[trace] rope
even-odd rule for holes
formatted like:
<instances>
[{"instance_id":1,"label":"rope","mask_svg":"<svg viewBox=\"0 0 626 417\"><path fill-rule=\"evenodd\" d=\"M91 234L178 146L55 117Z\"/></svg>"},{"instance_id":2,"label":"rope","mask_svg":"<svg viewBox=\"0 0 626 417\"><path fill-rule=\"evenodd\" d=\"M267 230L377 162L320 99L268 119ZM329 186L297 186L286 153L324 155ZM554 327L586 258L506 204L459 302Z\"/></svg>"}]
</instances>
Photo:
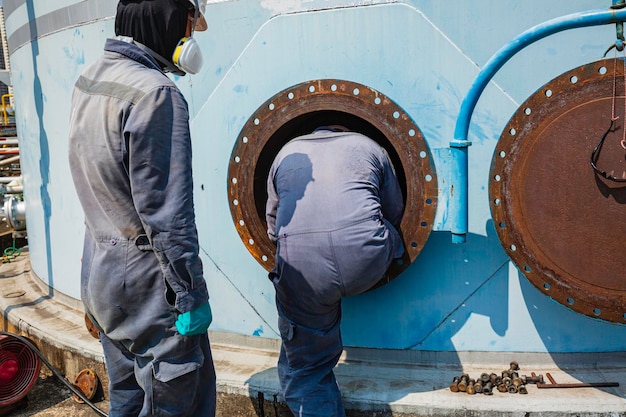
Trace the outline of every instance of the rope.
<instances>
[{"instance_id":1,"label":"rope","mask_svg":"<svg viewBox=\"0 0 626 417\"><path fill-rule=\"evenodd\" d=\"M623 50L622 53L624 59L622 60L623 64L623 71L624 91L624 121L623 125L626 125L626 54ZM623 132L621 143L622 147L626 150L626 126L623 126L622 130ZM616 53L615 60L617 60L617 51Z\"/></svg>"},{"instance_id":2,"label":"rope","mask_svg":"<svg viewBox=\"0 0 626 417\"><path fill-rule=\"evenodd\" d=\"M617 49L616 49L614 57L613 87L612 108L612 120L614 121L618 119L619 117L615 115L615 111L617 75ZM623 56L624 54L623 65L624 94L624 120L626 124L626 52L622 51ZM622 128L623 133L621 143L622 148L626 149L626 128Z\"/></svg>"},{"instance_id":3,"label":"rope","mask_svg":"<svg viewBox=\"0 0 626 417\"><path fill-rule=\"evenodd\" d=\"M626 177L618 178L599 168L597 165L598 160L604 144L604 142L608 135L613 129L614 123L620 118L616 114L617 80L617 49L614 56L613 85L611 120L609 127L603 135L591 153L590 162L592 167L597 174L608 180L616 182L626 182ZM622 138L620 142L622 148L626 149L626 51L622 50L623 56L623 71L624 95L624 121L622 124Z\"/></svg>"}]
</instances>

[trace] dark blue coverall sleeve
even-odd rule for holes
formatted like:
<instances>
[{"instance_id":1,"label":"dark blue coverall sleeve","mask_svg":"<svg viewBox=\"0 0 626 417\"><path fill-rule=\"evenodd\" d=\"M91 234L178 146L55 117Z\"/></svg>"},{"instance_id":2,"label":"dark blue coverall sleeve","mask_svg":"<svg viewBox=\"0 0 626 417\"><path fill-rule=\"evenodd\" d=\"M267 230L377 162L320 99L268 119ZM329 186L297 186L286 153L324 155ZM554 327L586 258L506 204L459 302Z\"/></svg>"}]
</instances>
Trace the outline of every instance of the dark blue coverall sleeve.
<instances>
[{"instance_id":1,"label":"dark blue coverall sleeve","mask_svg":"<svg viewBox=\"0 0 626 417\"><path fill-rule=\"evenodd\" d=\"M160 87L147 92L135 106L124 128L125 156L134 204L155 253L158 258L167 283L175 294L174 307L181 312L190 311L209 300L199 253L199 248L193 202L192 162L188 107L183 95L174 87Z\"/></svg>"},{"instance_id":2,"label":"dark blue coverall sleeve","mask_svg":"<svg viewBox=\"0 0 626 417\"><path fill-rule=\"evenodd\" d=\"M273 163L268 176L267 185L268 199L266 205L266 212L267 232L270 239L273 243L277 243L276 228L276 217L278 206L278 197L274 182L275 171L276 167Z\"/></svg>"},{"instance_id":3,"label":"dark blue coverall sleeve","mask_svg":"<svg viewBox=\"0 0 626 417\"><path fill-rule=\"evenodd\" d=\"M381 210L383 217L389 221L396 229L399 229L404 209L404 203L401 190L394 168L386 151L381 146L381 150L383 154L382 162L383 170L383 183L380 191L381 193Z\"/></svg>"}]
</instances>

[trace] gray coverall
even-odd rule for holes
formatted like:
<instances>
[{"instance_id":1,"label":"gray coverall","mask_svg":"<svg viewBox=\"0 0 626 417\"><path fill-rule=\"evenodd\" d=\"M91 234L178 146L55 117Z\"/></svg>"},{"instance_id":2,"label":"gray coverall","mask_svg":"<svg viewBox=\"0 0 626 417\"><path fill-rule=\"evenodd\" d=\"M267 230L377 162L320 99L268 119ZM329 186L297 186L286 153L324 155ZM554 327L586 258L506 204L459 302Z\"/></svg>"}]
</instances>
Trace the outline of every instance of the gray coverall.
<instances>
[{"instance_id":1,"label":"gray coverall","mask_svg":"<svg viewBox=\"0 0 626 417\"><path fill-rule=\"evenodd\" d=\"M185 337L178 334L175 324L178 312L190 311L209 300L201 261L194 215L188 106L183 95L149 55L132 43L115 38L106 40L104 56L85 70L76 83L73 94L69 142L69 160L74 183L85 214L86 227L81 277L81 295L87 312L99 329L110 383L110 416L165 416L212 417L215 413L215 373L207 334Z\"/></svg>"},{"instance_id":2,"label":"gray coverall","mask_svg":"<svg viewBox=\"0 0 626 417\"><path fill-rule=\"evenodd\" d=\"M404 250L398 230L404 207L402 194L391 162L385 150L371 139L356 133L341 133L318 129L314 133L297 138L286 144L277 155L270 170L267 186L268 194L266 217L270 239L277 243L276 266L269 276L275 286L279 325L282 343L278 366L279 378L285 399L295 416L344 417L345 412L333 371L343 350L340 330L341 298L368 291L383 276L393 259L401 256Z\"/></svg>"}]
</instances>

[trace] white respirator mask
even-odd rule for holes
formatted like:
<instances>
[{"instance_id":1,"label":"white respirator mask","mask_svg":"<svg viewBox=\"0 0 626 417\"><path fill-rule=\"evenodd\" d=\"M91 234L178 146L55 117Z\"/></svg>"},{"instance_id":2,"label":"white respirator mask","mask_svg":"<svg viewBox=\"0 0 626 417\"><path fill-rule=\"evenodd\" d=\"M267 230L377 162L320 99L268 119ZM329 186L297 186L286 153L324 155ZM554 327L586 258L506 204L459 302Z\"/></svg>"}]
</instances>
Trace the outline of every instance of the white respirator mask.
<instances>
[{"instance_id":1,"label":"white respirator mask","mask_svg":"<svg viewBox=\"0 0 626 417\"><path fill-rule=\"evenodd\" d=\"M192 35L181 39L175 49L172 57L172 61L178 69L186 73L195 74L199 72L203 64L203 56L199 45L193 37L193 31L205 31L208 27L204 16L207 0L188 0L193 7L194 13L192 28Z\"/></svg>"},{"instance_id":2,"label":"white respirator mask","mask_svg":"<svg viewBox=\"0 0 626 417\"><path fill-rule=\"evenodd\" d=\"M178 68L186 73L195 74L199 72L203 64L203 56L197 41L191 37L185 37L180 40L173 54L172 61Z\"/></svg>"}]
</instances>

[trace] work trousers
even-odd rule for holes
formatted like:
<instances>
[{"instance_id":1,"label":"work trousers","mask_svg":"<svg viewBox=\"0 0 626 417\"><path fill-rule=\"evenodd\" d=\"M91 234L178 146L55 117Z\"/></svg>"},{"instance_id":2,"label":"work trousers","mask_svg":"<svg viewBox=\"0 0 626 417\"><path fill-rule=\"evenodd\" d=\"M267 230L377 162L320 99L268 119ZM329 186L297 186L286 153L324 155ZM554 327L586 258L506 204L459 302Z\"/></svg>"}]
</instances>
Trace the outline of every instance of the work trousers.
<instances>
[{"instance_id":1,"label":"work trousers","mask_svg":"<svg viewBox=\"0 0 626 417\"><path fill-rule=\"evenodd\" d=\"M195 336L181 336L174 325L178 314L167 295L172 293L167 285L157 258L152 251L140 248L131 240L113 238L100 240L86 239L86 249L83 261L82 297L86 310L99 330L109 379L110 417L214 417L216 405L216 378L207 334Z\"/></svg>"},{"instance_id":2,"label":"work trousers","mask_svg":"<svg viewBox=\"0 0 626 417\"><path fill-rule=\"evenodd\" d=\"M372 287L385 273L397 248L399 238L394 229L390 234L386 225L378 219L368 219L350 227L332 231L305 233L279 236L275 269L269 274L276 290L276 301L279 317L279 329L282 341L278 367L279 378L284 398L294 415L298 417L345 417L345 412L341 396L333 370L338 362L343 349L340 327L342 297L361 293Z\"/></svg>"},{"instance_id":3,"label":"work trousers","mask_svg":"<svg viewBox=\"0 0 626 417\"><path fill-rule=\"evenodd\" d=\"M318 330L297 324L282 316L279 316L279 326L282 342L278 365L278 371L279 379L286 402L296 417L346 417L340 391L335 378L333 370L339 359L343 348L341 338L339 321L328 330Z\"/></svg>"},{"instance_id":4,"label":"work trousers","mask_svg":"<svg viewBox=\"0 0 626 417\"><path fill-rule=\"evenodd\" d=\"M171 336L179 340L175 348L167 353L158 349L145 356L133 354L121 344L112 340L101 334L101 339L105 356L109 381L110 417L214 417L216 410L216 388L215 373L207 334L187 337L179 336Z\"/></svg>"}]
</instances>

